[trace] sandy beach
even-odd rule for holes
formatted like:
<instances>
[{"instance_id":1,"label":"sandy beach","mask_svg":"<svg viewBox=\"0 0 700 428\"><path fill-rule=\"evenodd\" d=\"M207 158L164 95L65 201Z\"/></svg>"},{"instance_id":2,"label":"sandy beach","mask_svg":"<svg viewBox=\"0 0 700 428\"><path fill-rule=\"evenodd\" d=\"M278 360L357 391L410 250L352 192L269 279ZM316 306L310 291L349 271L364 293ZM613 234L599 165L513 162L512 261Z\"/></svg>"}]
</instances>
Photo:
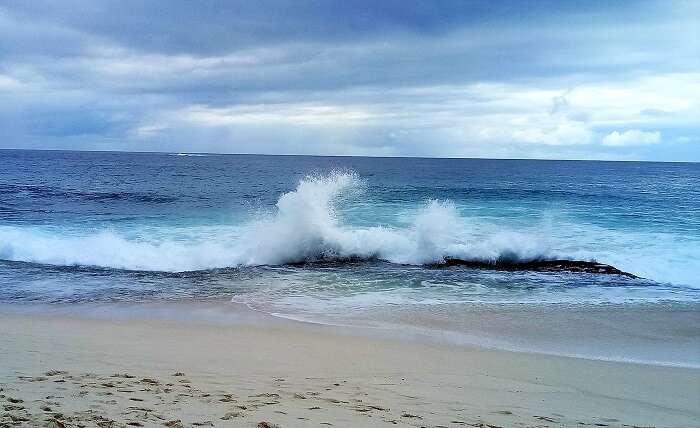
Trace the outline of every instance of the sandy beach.
<instances>
[{"instance_id":1,"label":"sandy beach","mask_svg":"<svg viewBox=\"0 0 700 428\"><path fill-rule=\"evenodd\" d=\"M700 369L622 363L395 340L348 334L341 329L284 321L227 325L180 320L108 319L6 312L0 315L0 426L103 427L154 426L254 426L305 427L315 426L518 427L600 426L623 427L690 427L699 424Z\"/></svg>"}]
</instances>

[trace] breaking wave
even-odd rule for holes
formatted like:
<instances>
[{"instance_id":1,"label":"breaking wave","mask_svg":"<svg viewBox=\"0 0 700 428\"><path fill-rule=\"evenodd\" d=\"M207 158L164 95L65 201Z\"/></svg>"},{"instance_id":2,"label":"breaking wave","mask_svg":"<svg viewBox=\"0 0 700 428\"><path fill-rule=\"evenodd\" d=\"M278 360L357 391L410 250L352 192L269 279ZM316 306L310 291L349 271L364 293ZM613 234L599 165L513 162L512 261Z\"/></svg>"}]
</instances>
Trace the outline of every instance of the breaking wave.
<instances>
[{"instance_id":1,"label":"breaking wave","mask_svg":"<svg viewBox=\"0 0 700 428\"><path fill-rule=\"evenodd\" d=\"M355 173L336 172L325 176L310 176L302 180L295 190L281 196L273 212L242 226L220 227L213 233L190 232L186 239L169 237L138 235L128 237L113 231L102 231L78 236L74 233L22 227L0 227L0 259L56 265L74 265L133 270L164 271L172 272L255 265L276 265L305 262L368 259L415 265L441 263L447 258L491 262L504 259L526 261L551 257L546 246L539 240L527 235L511 232L504 232L478 237L471 234L466 220L460 217L454 205L449 201L429 200L414 212L409 222L403 227L376 226L356 227L343 223L336 211L338 200L362 190L362 182Z\"/></svg>"}]
</instances>

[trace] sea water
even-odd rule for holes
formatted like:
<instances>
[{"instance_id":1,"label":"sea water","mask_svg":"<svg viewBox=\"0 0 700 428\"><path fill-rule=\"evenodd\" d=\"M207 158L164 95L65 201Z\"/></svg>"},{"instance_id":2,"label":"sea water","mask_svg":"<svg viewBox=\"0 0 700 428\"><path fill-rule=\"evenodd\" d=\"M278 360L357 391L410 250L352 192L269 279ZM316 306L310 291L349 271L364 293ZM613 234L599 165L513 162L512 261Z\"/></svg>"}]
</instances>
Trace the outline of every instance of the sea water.
<instances>
[{"instance_id":1,"label":"sea water","mask_svg":"<svg viewBox=\"0 0 700 428\"><path fill-rule=\"evenodd\" d=\"M339 323L406 318L404 314L447 313L446 321L476 305L562 306L580 308L590 305L685 305L693 310L700 301L700 164L684 163L333 157L83 152L2 150L0 154L0 304L62 304L207 300L231 300L271 314L317 322ZM584 273L514 271L439 266L446 258L487 262L553 259L592 260L609 264L640 278Z\"/></svg>"}]
</instances>

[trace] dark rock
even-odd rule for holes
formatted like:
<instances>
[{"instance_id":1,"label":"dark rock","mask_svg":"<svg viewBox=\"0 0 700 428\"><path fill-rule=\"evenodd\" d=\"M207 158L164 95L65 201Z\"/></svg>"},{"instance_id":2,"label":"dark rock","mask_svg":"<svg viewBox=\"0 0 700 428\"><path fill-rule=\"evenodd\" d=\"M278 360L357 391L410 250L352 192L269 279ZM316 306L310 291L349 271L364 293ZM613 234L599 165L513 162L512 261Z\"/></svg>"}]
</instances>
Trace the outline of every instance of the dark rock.
<instances>
[{"instance_id":1,"label":"dark rock","mask_svg":"<svg viewBox=\"0 0 700 428\"><path fill-rule=\"evenodd\" d=\"M500 260L492 261L465 260L453 258L445 258L444 262L432 266L438 268L460 266L481 269L512 271L562 272L590 273L612 275L619 275L631 278L638 278L636 275L619 270L613 266L592 261L570 260L550 260L546 259L526 261Z\"/></svg>"}]
</instances>

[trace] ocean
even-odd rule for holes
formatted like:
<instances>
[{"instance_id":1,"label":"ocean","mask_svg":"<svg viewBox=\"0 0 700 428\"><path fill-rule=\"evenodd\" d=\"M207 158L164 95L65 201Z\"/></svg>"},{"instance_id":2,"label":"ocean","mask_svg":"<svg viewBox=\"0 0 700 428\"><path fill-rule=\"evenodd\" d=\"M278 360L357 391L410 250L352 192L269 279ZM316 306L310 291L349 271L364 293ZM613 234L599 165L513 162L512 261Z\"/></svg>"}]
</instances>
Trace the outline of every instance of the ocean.
<instances>
[{"instance_id":1,"label":"ocean","mask_svg":"<svg viewBox=\"0 0 700 428\"><path fill-rule=\"evenodd\" d=\"M506 307L544 311L557 307L576 312L611 306L628 309L682 307L693 313L700 301L700 164L680 163L398 158L333 157L2 150L0 154L0 303L17 307L36 305L96 305L114 303L230 301L275 316L320 323L347 325L390 323L428 326L455 335L466 332L475 308ZM557 259L592 261L608 264L638 277L590 273L552 272L442 265L446 258L491 263Z\"/></svg>"}]
</instances>

